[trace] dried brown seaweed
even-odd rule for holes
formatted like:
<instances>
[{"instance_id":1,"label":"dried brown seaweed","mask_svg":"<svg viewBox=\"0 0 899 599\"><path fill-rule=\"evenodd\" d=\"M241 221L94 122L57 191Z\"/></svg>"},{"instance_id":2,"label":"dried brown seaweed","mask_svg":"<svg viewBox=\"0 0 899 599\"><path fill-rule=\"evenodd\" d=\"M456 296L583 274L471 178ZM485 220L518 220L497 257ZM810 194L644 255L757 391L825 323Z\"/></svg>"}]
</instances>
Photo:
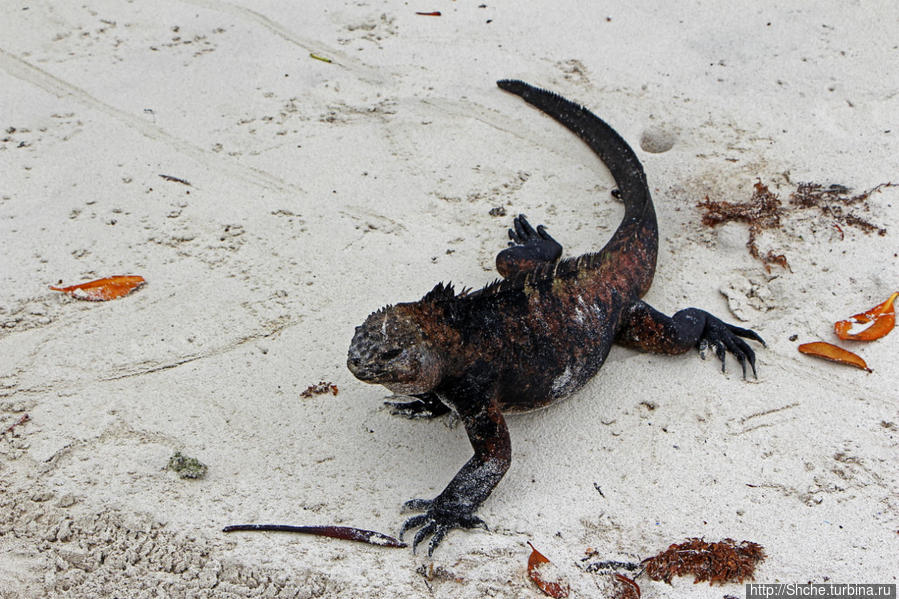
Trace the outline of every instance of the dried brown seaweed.
<instances>
[{"instance_id":1,"label":"dried brown seaweed","mask_svg":"<svg viewBox=\"0 0 899 599\"><path fill-rule=\"evenodd\" d=\"M817 208L823 215L830 217L834 222L834 226L841 230L839 224L855 227L866 233L876 233L883 237L887 232L886 228L874 224L856 213L848 210L852 207L859 207L867 211L866 202L870 195L881 188L895 186L891 183L883 183L859 194L849 195L850 189L841 185L833 184L826 187L817 183L799 183L796 190L790 194L790 204L803 209Z\"/></svg>"},{"instance_id":2,"label":"dried brown seaweed","mask_svg":"<svg viewBox=\"0 0 899 599\"><path fill-rule=\"evenodd\" d=\"M773 263L789 270L789 265L785 256L772 251L762 254L757 245L757 239L763 229L781 229L782 221L790 212L767 186L759 180L754 185L754 192L748 202L713 201L708 196L696 205L705 211L702 217L702 224L711 227L728 222L742 222L749 225L749 238L747 246L751 255L762 262L768 272ZM837 184L825 185L808 182L798 184L795 190L789 194L789 206L795 210L817 209L824 216L830 219L833 227L840 233L841 239L845 236L843 226L856 228L867 234L875 233L883 237L887 232L886 228L872 223L860 214L869 210L866 202L872 193L886 187L894 187L894 183L883 183L861 193L850 196L850 188Z\"/></svg>"},{"instance_id":3,"label":"dried brown seaweed","mask_svg":"<svg viewBox=\"0 0 899 599\"><path fill-rule=\"evenodd\" d=\"M732 221L748 223L749 227L749 238L747 246L751 255L762 262L769 272L771 264L776 264L784 268L789 269L786 257L769 250L766 254L762 254L757 245L757 238L763 229L780 228L783 211L782 204L777 195L759 180L754 185L754 192L748 202L736 203L724 201L712 201L707 195L704 201L698 203L697 206L705 210L702 220L703 224L710 227Z\"/></svg>"},{"instance_id":4,"label":"dried brown seaweed","mask_svg":"<svg viewBox=\"0 0 899 599\"><path fill-rule=\"evenodd\" d=\"M300 395L305 398L308 398L317 395L329 393L336 396L338 393L338 387L329 381L321 381L317 384L308 386Z\"/></svg>"},{"instance_id":5,"label":"dried brown seaweed","mask_svg":"<svg viewBox=\"0 0 899 599\"><path fill-rule=\"evenodd\" d=\"M762 546L754 542L744 541L738 544L732 539L728 538L718 542L710 543L700 538L690 538L686 542L672 545L665 551L643 561L647 576L653 580L661 580L670 584L672 577L692 574L695 578L694 583L709 581L709 583L742 582L747 579L752 579L757 564L766 557Z\"/></svg>"}]
</instances>

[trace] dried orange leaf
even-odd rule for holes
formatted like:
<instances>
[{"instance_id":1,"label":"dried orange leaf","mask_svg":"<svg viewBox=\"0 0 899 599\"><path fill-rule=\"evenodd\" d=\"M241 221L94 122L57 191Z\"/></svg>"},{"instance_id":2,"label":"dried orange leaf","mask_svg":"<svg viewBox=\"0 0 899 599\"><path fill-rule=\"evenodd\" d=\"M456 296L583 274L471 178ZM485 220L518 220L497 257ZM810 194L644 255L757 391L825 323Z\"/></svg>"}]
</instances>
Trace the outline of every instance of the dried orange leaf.
<instances>
[{"instance_id":1,"label":"dried orange leaf","mask_svg":"<svg viewBox=\"0 0 899 599\"><path fill-rule=\"evenodd\" d=\"M114 276L67 287L60 287L50 286L51 290L63 292L77 299L89 301L105 301L119 298L128 294L146 282L142 276Z\"/></svg>"},{"instance_id":2,"label":"dried orange leaf","mask_svg":"<svg viewBox=\"0 0 899 599\"><path fill-rule=\"evenodd\" d=\"M632 579L615 572L614 577L617 582L617 592L616 599L640 599L641 595L641 591L639 585Z\"/></svg>"},{"instance_id":3,"label":"dried orange leaf","mask_svg":"<svg viewBox=\"0 0 899 599\"><path fill-rule=\"evenodd\" d=\"M836 322L834 326L835 333L840 339L869 341L878 339L886 335L894 328L895 322L894 300L899 296L899 292L894 292L886 301L863 313L853 315L849 319Z\"/></svg>"},{"instance_id":4,"label":"dried orange leaf","mask_svg":"<svg viewBox=\"0 0 899 599\"><path fill-rule=\"evenodd\" d=\"M798 350L802 353L822 358L828 360L856 367L867 371L872 372L863 359L857 355L849 351L829 343L823 342L814 342L803 344L798 346Z\"/></svg>"},{"instance_id":5,"label":"dried orange leaf","mask_svg":"<svg viewBox=\"0 0 899 599\"><path fill-rule=\"evenodd\" d=\"M528 574L538 587L542 591L549 596L558 599L568 597L570 590L570 585L564 581L559 572L557 572L551 562L543 555L529 542L527 544L533 549L528 561Z\"/></svg>"}]
</instances>

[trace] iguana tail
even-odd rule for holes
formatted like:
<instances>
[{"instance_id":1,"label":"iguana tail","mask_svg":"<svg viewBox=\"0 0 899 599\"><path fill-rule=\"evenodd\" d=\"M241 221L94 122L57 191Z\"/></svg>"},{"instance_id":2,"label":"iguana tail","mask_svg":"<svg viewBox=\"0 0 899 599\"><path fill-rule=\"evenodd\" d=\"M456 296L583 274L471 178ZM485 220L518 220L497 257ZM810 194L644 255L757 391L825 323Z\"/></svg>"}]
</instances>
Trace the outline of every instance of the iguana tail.
<instances>
[{"instance_id":1,"label":"iguana tail","mask_svg":"<svg viewBox=\"0 0 899 599\"><path fill-rule=\"evenodd\" d=\"M610 171L615 180L625 205L625 215L622 225L641 223L655 228L655 217L650 194L642 166L635 153L623 138L611 127L584 107L568 100L555 93L538 88L519 80L501 80L496 83L503 90L516 94L559 122L578 136L598 155Z\"/></svg>"}]
</instances>

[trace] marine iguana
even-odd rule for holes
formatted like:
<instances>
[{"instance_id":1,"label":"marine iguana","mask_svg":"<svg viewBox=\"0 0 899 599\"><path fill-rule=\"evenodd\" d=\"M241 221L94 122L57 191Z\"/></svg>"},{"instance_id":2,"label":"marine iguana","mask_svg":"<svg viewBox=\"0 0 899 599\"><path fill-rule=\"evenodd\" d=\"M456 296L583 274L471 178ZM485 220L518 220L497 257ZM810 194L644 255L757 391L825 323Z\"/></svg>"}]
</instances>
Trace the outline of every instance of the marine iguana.
<instances>
[{"instance_id":1,"label":"marine iguana","mask_svg":"<svg viewBox=\"0 0 899 599\"><path fill-rule=\"evenodd\" d=\"M463 424L475 453L435 499L412 499L403 505L408 510L425 512L407 519L400 534L419 527L412 550L430 535L429 556L452 528L487 527L475 512L495 488L511 464L511 444L503 413L537 409L576 391L594 376L605 360L613 343L656 353L680 354L694 347L713 347L724 368L727 350L740 362L745 379L747 361L755 375L755 353L742 337L765 343L756 332L727 324L703 310L690 307L667 317L640 299L650 287L656 265L658 234L655 212L642 166L633 150L616 131L590 111L558 95L517 80L499 80L497 86L519 96L575 133L601 158L613 176L625 206L624 219L601 251L560 261L562 249L542 225L534 229L522 214L514 219L509 244L495 259L501 279L479 290L455 292L452 285L438 284L419 301L387 306L370 315L355 331L348 353L347 367L361 381L382 385L397 394L415 397L413 401L392 404L395 413L411 417L435 417L454 409Z\"/></svg>"}]
</instances>

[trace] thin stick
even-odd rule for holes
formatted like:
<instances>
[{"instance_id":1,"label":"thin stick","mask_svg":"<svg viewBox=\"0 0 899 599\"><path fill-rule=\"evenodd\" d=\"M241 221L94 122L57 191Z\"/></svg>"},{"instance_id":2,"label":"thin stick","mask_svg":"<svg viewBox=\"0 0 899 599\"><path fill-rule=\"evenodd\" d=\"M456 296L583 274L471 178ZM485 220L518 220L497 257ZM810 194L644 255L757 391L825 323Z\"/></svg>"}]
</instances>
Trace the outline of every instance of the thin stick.
<instances>
[{"instance_id":1,"label":"thin stick","mask_svg":"<svg viewBox=\"0 0 899 599\"><path fill-rule=\"evenodd\" d=\"M30 420L30 416L27 413L22 416L14 423L4 430L3 433L4 434L12 432L14 428L27 422Z\"/></svg>"},{"instance_id":2,"label":"thin stick","mask_svg":"<svg viewBox=\"0 0 899 599\"><path fill-rule=\"evenodd\" d=\"M222 529L223 532L250 531L286 532L307 534L368 543L374 545L389 547L407 547L405 543L382 533L357 528L340 526L303 526L272 524L244 524L227 526Z\"/></svg>"}]
</instances>

